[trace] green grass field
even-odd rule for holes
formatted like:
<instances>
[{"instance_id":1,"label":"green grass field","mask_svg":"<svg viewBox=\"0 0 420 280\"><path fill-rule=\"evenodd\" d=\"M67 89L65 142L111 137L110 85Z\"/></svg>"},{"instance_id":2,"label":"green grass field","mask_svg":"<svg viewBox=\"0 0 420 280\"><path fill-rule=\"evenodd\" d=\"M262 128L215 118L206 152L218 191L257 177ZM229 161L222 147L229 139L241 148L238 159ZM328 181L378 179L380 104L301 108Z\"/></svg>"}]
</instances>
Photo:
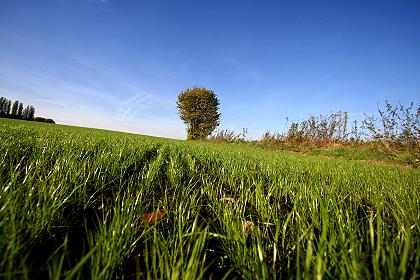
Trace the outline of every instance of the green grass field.
<instances>
[{"instance_id":1,"label":"green grass field","mask_svg":"<svg viewBox=\"0 0 420 280\"><path fill-rule=\"evenodd\" d=\"M340 278L369 279L419 279L420 273L420 170L394 167L348 160L275 152L247 146L171 140L109 131L0 119L0 279L9 279L275 279L279 278L334 279ZM167 215L150 225L143 220L144 214L158 209L165 211Z\"/></svg>"}]
</instances>

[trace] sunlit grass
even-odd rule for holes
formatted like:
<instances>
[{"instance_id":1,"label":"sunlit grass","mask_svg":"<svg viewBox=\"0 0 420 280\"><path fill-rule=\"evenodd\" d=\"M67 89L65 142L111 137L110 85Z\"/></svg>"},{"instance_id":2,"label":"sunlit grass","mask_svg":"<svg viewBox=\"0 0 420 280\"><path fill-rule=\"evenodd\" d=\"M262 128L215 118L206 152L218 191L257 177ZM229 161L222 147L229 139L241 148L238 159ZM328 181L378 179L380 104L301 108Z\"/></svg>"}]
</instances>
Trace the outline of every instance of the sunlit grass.
<instances>
[{"instance_id":1,"label":"sunlit grass","mask_svg":"<svg viewBox=\"0 0 420 280\"><path fill-rule=\"evenodd\" d=\"M46 279L212 279L233 278L258 279L293 278L375 278L417 278L420 273L420 171L351 161L266 151L246 146L170 140L123 133L0 119L0 268L0 279ZM167 214L150 224L144 221L144 215L158 209Z\"/></svg>"}]
</instances>

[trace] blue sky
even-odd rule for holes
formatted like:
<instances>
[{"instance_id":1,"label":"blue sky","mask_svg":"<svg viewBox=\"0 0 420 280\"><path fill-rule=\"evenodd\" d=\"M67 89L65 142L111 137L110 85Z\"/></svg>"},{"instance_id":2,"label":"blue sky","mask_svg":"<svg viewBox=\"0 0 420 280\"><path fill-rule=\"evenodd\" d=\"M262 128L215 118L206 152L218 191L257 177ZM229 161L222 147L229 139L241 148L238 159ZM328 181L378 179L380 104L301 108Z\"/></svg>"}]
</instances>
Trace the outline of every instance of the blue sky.
<instances>
[{"instance_id":1,"label":"blue sky","mask_svg":"<svg viewBox=\"0 0 420 280\"><path fill-rule=\"evenodd\" d=\"M342 110L357 118L364 113L375 113L377 106L387 100L404 103L420 101L420 1L196 1L53 0L39 1L1 0L0 5L0 95L36 106L37 115L50 117L63 124L102 128L175 138L185 139L185 127L177 115L176 100L180 91L195 84L215 90L221 102L221 128L240 130L248 127L249 137L258 138L267 130L282 131L286 119L299 120L309 115Z\"/></svg>"}]
</instances>

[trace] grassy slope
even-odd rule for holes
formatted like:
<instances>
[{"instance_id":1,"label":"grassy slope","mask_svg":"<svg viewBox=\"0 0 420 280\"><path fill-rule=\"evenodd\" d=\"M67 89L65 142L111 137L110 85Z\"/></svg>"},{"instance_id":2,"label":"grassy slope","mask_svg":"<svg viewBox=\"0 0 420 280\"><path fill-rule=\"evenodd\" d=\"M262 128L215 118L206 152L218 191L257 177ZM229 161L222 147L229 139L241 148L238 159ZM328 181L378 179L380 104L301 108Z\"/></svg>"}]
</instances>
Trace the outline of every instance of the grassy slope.
<instances>
[{"instance_id":1,"label":"grassy slope","mask_svg":"<svg viewBox=\"0 0 420 280\"><path fill-rule=\"evenodd\" d=\"M316 155L342 159L368 161L374 163L386 164L404 167L420 168L420 152L418 149L409 151L392 149L386 147L380 143L374 143L354 144L342 145L327 147L321 147L286 144L274 144L255 142L250 145L274 151L279 151L297 153L308 155Z\"/></svg>"},{"instance_id":2,"label":"grassy slope","mask_svg":"<svg viewBox=\"0 0 420 280\"><path fill-rule=\"evenodd\" d=\"M118 276L148 278L220 278L226 274L247 279L285 277L374 278L418 277L420 272L419 197L420 171L351 161L268 151L241 145L230 145L171 140L123 133L38 123L0 119L0 151L2 155L0 168L0 252L4 252L0 264L3 278L65 277L70 278L111 278ZM168 211L167 217L150 226L140 222L145 213L158 208ZM253 222L253 229L245 235L243 227L245 221Z\"/></svg>"}]
</instances>

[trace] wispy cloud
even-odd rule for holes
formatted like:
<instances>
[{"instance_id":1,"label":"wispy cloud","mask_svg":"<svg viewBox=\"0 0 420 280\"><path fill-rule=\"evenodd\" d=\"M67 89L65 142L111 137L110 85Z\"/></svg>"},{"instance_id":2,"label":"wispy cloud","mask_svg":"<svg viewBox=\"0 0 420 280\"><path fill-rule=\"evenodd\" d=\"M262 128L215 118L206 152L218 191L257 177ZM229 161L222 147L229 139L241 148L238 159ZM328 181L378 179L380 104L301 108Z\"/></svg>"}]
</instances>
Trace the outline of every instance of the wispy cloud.
<instances>
[{"instance_id":1,"label":"wispy cloud","mask_svg":"<svg viewBox=\"0 0 420 280\"><path fill-rule=\"evenodd\" d=\"M0 95L13 99L18 99L27 104L34 104L37 109L37 115L54 118L59 123L71 125L99 128L181 139L185 138L185 133L183 125L179 120L175 110L169 108L170 101L142 90L122 74L112 73L112 79L128 93L124 96L118 95L105 90L101 90L94 86L84 85L36 71L19 68L0 63Z\"/></svg>"},{"instance_id":2,"label":"wispy cloud","mask_svg":"<svg viewBox=\"0 0 420 280\"><path fill-rule=\"evenodd\" d=\"M135 94L126 100L121 102L120 103L117 109L118 113L119 113L118 118L118 119L122 120L129 121L133 120L141 109L149 108L153 106L148 98L140 94Z\"/></svg>"}]
</instances>

